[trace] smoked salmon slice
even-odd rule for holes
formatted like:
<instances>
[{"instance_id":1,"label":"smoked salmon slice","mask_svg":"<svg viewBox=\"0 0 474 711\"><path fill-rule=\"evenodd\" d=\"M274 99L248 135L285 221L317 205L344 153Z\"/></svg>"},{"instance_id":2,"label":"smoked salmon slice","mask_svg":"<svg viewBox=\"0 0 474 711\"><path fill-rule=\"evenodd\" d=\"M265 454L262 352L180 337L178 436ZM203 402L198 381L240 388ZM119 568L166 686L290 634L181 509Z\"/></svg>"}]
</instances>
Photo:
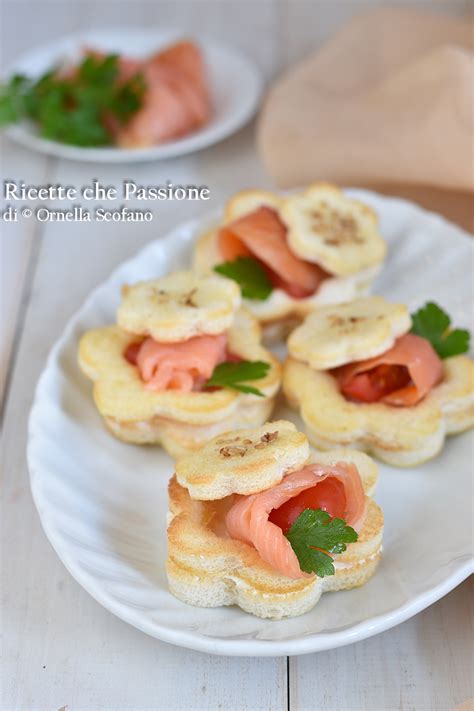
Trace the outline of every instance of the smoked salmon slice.
<instances>
[{"instance_id":1,"label":"smoked salmon slice","mask_svg":"<svg viewBox=\"0 0 474 711\"><path fill-rule=\"evenodd\" d=\"M204 60L200 49L190 41L182 41L156 54L142 63L140 70L145 79L146 89L141 108L133 116L126 126L117 128L116 139L119 144L126 147L142 147L156 144L185 135L205 124L211 117L211 105L209 85ZM127 64L122 60L123 73L127 71Z\"/></svg>"},{"instance_id":2,"label":"smoked salmon slice","mask_svg":"<svg viewBox=\"0 0 474 711\"><path fill-rule=\"evenodd\" d=\"M334 477L344 485L347 509L345 517L346 523L359 531L364 521L366 510L365 495L357 468L353 464L339 463L333 466L311 464L298 471L285 476L281 483L265 491L248 496L239 497L226 515L226 526L231 537L254 546L263 560L280 573L294 579L308 577L301 569L296 555L281 528L268 520L271 512L302 492L317 485L329 477Z\"/></svg>"},{"instance_id":3,"label":"smoked salmon slice","mask_svg":"<svg viewBox=\"0 0 474 711\"><path fill-rule=\"evenodd\" d=\"M351 363L333 371L339 382L342 392L347 395L366 402L380 401L395 406L409 406L417 404L442 379L443 371L442 363L429 341L415 334L406 334L397 340L393 347L381 355L367 360Z\"/></svg>"},{"instance_id":4,"label":"smoked salmon slice","mask_svg":"<svg viewBox=\"0 0 474 711\"><path fill-rule=\"evenodd\" d=\"M124 127L115 117L106 115L103 120L119 145L126 147L145 147L183 136L197 129L209 121L212 113L210 89L204 60L201 50L191 41L185 39L144 60L122 56L118 57L119 76L117 82L124 83L139 73L144 77L146 87L141 107ZM107 54L86 47L83 54L100 59L106 58Z\"/></svg>"},{"instance_id":5,"label":"smoked salmon slice","mask_svg":"<svg viewBox=\"0 0 474 711\"><path fill-rule=\"evenodd\" d=\"M286 238L286 228L279 218L276 211L266 206L262 206L252 212L232 222L220 229L218 236L219 249L225 261L232 261L241 256L251 256L255 258L265 267L274 286L283 289L295 297L299 298L311 295L317 290L321 281L329 275L319 266L300 259L292 252L288 246Z\"/></svg>"},{"instance_id":6,"label":"smoked salmon slice","mask_svg":"<svg viewBox=\"0 0 474 711\"><path fill-rule=\"evenodd\" d=\"M179 81L176 87L182 94L182 98L187 100L189 108L193 111L196 121L200 124L205 123L210 117L211 104L209 87L204 60L200 48L188 39L177 43L153 56L150 61L151 65L168 69L179 74Z\"/></svg>"},{"instance_id":7,"label":"smoked salmon slice","mask_svg":"<svg viewBox=\"0 0 474 711\"><path fill-rule=\"evenodd\" d=\"M192 130L194 126L194 120L189 109L184 102L173 84L176 80L170 72L157 67L145 66L142 71L147 86L141 108L136 112L125 126L119 126L116 135L117 143L124 147L144 147L160 143L180 136Z\"/></svg>"},{"instance_id":8,"label":"smoked salmon slice","mask_svg":"<svg viewBox=\"0 0 474 711\"><path fill-rule=\"evenodd\" d=\"M144 340L140 345L127 349L125 356L130 362L135 362L145 383L145 388L152 391L161 391L169 389L187 392L199 390L205 382L212 374L216 365L226 360L227 337L224 333L216 336L207 335L194 337L183 342L175 343L159 343L150 337Z\"/></svg>"}]
</instances>

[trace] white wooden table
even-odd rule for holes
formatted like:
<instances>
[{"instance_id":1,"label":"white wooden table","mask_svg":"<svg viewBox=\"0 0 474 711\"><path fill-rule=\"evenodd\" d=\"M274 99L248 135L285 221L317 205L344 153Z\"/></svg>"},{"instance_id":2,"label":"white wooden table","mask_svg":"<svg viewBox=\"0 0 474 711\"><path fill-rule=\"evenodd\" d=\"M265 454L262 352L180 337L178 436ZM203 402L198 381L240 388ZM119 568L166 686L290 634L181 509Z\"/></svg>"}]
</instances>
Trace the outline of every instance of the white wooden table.
<instances>
[{"instance_id":1,"label":"white wooden table","mask_svg":"<svg viewBox=\"0 0 474 711\"><path fill-rule=\"evenodd\" d=\"M202 153L157 164L110 167L65 162L32 154L2 139L1 145L1 178L23 179L30 184L60 183L81 186L96 178L107 184L119 185L125 176L147 185L163 182L208 184L213 198L209 203L169 203L154 207L155 221L137 226L125 224L40 223L23 219L12 225L1 224L1 321L0 386L3 392L4 423L2 445L4 479L2 527L3 565L2 581L4 677L0 707L6 711L46 711L66 708L70 711L195 710L267 711L328 709L358 711L405 709L448 711L472 696L472 581L465 582L445 598L397 628L349 647L303 657L258 659L214 657L165 645L142 634L105 611L69 576L45 538L31 499L25 456L27 418L35 385L50 347L90 290L104 279L116 265L184 219L217 206L235 190L249 184L271 186L254 154L252 125L229 140ZM285 2L261 0L254 3L183 1L173 3L4 1L1 14L4 58L13 58L18 51L67 31L108 23L112 14L115 25L160 22L197 31L203 29L248 51L261 64L268 78L329 32L365 2ZM468 3L445 1L454 12ZM251 7L250 20L241 9Z\"/></svg>"}]
</instances>

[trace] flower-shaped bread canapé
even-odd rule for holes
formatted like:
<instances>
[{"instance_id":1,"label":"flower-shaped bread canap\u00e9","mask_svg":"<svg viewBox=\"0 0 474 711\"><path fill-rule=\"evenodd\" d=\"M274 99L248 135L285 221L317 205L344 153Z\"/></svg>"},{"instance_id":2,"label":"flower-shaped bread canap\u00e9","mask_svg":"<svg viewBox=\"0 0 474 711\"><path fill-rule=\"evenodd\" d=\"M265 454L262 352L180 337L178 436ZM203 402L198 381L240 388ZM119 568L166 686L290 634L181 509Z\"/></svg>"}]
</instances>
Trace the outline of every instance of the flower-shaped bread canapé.
<instances>
[{"instance_id":1,"label":"flower-shaped bread canap\u00e9","mask_svg":"<svg viewBox=\"0 0 474 711\"><path fill-rule=\"evenodd\" d=\"M305 191L284 198L267 191L249 190L239 193L232 198L226 207L223 224L202 236L197 245L195 255L195 268L201 272L207 272L211 268L235 280L240 284L246 305L263 324L283 327L285 323L297 321L317 307L323 304L344 302L366 294L379 271L386 252L386 246L378 230L377 218L372 209L357 201L347 198L337 187L323 183L315 183Z\"/></svg>"},{"instance_id":2,"label":"flower-shaped bread canap\u00e9","mask_svg":"<svg viewBox=\"0 0 474 711\"><path fill-rule=\"evenodd\" d=\"M434 457L442 448L446 435L460 432L474 425L474 362L461 354L468 350L469 334L465 331L450 329L450 318L434 303L428 304L411 317L406 307L374 296L339 305L323 307L309 316L288 338L289 357L285 363L283 389L288 400L301 414L311 442L321 449L328 449L338 446L353 446L371 453L388 463L399 466L412 466Z\"/></svg>"},{"instance_id":3,"label":"flower-shaped bread canap\u00e9","mask_svg":"<svg viewBox=\"0 0 474 711\"><path fill-rule=\"evenodd\" d=\"M302 614L312 608L324 591L347 589L364 584L374 572L381 555L383 514L371 497L378 477L376 464L364 453L344 449L318 454L311 452L307 439L291 422L275 421L258 428L229 432L215 438L192 456L187 455L177 460L175 477L169 483L170 522L168 528L168 549L167 572L171 593L189 604L206 607L236 604L246 611L261 617L274 619Z\"/></svg>"},{"instance_id":4,"label":"flower-shaped bread canap\u00e9","mask_svg":"<svg viewBox=\"0 0 474 711\"><path fill-rule=\"evenodd\" d=\"M184 270L159 279L124 287L117 315L118 324L88 331L81 339L79 350L79 364L84 373L94 381L94 400L110 431L123 441L141 444L158 442L173 456L197 448L220 432L233 428L259 425L269 417L281 379L281 368L276 358L261 346L261 333L257 320L247 311L240 308L240 293L237 284L218 275L200 276Z\"/></svg>"}]
</instances>

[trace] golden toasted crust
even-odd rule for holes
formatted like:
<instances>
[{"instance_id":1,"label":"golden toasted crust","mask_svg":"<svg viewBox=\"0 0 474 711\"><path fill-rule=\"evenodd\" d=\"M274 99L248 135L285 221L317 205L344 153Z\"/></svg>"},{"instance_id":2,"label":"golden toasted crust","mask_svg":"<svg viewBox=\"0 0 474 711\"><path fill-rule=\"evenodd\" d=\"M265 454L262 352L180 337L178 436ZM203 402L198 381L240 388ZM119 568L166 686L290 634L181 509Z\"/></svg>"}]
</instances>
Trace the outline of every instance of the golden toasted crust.
<instances>
[{"instance_id":1,"label":"golden toasted crust","mask_svg":"<svg viewBox=\"0 0 474 711\"><path fill-rule=\"evenodd\" d=\"M275 193L264 190L249 189L238 192L229 200L224 209L224 222L231 222L254 211L260 207L267 206L277 210L281 207L283 201L282 197Z\"/></svg>"},{"instance_id":2,"label":"golden toasted crust","mask_svg":"<svg viewBox=\"0 0 474 711\"><path fill-rule=\"evenodd\" d=\"M396 339L408 331L411 326L411 319L406 305L390 303L380 296L372 296L337 305L322 307L308 316L303 323L292 332L288 340L288 349L291 356L307 363L313 368L319 370L330 369L353 361L367 359L383 353L393 346Z\"/></svg>"},{"instance_id":3,"label":"golden toasted crust","mask_svg":"<svg viewBox=\"0 0 474 711\"><path fill-rule=\"evenodd\" d=\"M116 420L112 418L104 418L104 422L111 433L124 442L136 444L159 444L175 459L187 453L196 451L212 438L224 432L231 430L257 426L269 420L274 407L274 398L259 398L244 407L240 406L231 411L228 416L208 425L198 425L188 424L169 418L155 417L146 422Z\"/></svg>"},{"instance_id":4,"label":"golden toasted crust","mask_svg":"<svg viewBox=\"0 0 474 711\"><path fill-rule=\"evenodd\" d=\"M176 474L179 484L187 488L192 499L211 500L221 499L232 494L250 494L264 490L279 482L286 473L297 470L304 466L309 456L309 445L306 435L297 431L293 423L282 420L268 423L258 428L227 432L211 440L196 453L179 458L176 463Z\"/></svg>"},{"instance_id":5,"label":"golden toasted crust","mask_svg":"<svg viewBox=\"0 0 474 711\"><path fill-rule=\"evenodd\" d=\"M145 389L137 368L129 363L123 356L125 350L137 337L116 326L111 326L88 331L81 339L79 347L79 364L82 370L94 383L93 393L96 405L111 431L125 441L139 443L161 443L172 453L199 446L209 438L230 427L257 425L268 419L281 379L281 368L277 359L261 345L261 331L255 319L246 310L239 310L228 333L229 347L232 352L246 360L262 360L271 364L266 377L258 381L258 387L265 397L224 389L208 392L187 393L172 391L155 392Z\"/></svg>"},{"instance_id":6,"label":"golden toasted crust","mask_svg":"<svg viewBox=\"0 0 474 711\"><path fill-rule=\"evenodd\" d=\"M444 379L431 393L432 399L437 402L442 411L446 426L446 431L448 435L462 432L474 426L474 361L466 356L457 356L443 360L445 375Z\"/></svg>"},{"instance_id":7,"label":"golden toasted crust","mask_svg":"<svg viewBox=\"0 0 474 711\"><path fill-rule=\"evenodd\" d=\"M318 307L329 304L345 302L367 294L380 270L380 265L374 265L349 276L335 277L330 277L324 280L315 294L309 297L296 299L280 288L275 288L268 298L264 300L243 299L244 304L256 317L262 324L274 324L293 316L303 317ZM194 256L194 268L200 273L205 274L210 272L214 266L222 262L223 258L218 249L217 230L213 229L208 231L199 238L196 244Z\"/></svg>"},{"instance_id":8,"label":"golden toasted crust","mask_svg":"<svg viewBox=\"0 0 474 711\"><path fill-rule=\"evenodd\" d=\"M436 456L442 448L446 434L452 434L474 426L474 362L467 357L457 356L443 361L444 375L443 381L437 386L417 405L409 407L395 407L381 403L354 403L347 400L340 392L336 379L329 373L315 370L306 364L289 357L284 366L283 390L290 404L298 410L304 420L310 441L320 449L330 449L336 446L354 446L375 455L383 461L396 466L413 466Z\"/></svg>"},{"instance_id":9,"label":"golden toasted crust","mask_svg":"<svg viewBox=\"0 0 474 711\"><path fill-rule=\"evenodd\" d=\"M323 578L313 576L296 580L281 575L264 562L252 546L229 538L225 526L224 518L234 499L233 495L218 501L194 501L189 494L173 477L169 485L169 500L171 519L168 529L168 549L167 572L171 593L189 604L206 607L237 604L244 610L260 617L276 619L302 614L312 608L324 591L346 589L363 584L373 573L380 557L383 528L383 515L375 503L368 498L367 515L357 543L350 544L345 553L335 557L336 575ZM341 462L341 452L336 455Z\"/></svg>"},{"instance_id":10,"label":"golden toasted crust","mask_svg":"<svg viewBox=\"0 0 474 711\"><path fill-rule=\"evenodd\" d=\"M314 183L306 191L289 196L284 200L280 210L280 215L288 230L288 242L293 252L305 260L317 263L332 274L342 276L353 274L382 262L386 253L386 246L378 230L377 217L373 210L360 202L347 198L336 186L324 183Z\"/></svg>"},{"instance_id":11,"label":"golden toasted crust","mask_svg":"<svg viewBox=\"0 0 474 711\"><path fill-rule=\"evenodd\" d=\"M190 271L182 271L173 273L159 279L139 282L130 286L124 286L122 292L122 300L117 313L117 323L124 330L137 335L150 336L161 342L179 342L195 336L222 333L230 327L241 300L239 287L236 283L216 275L202 276Z\"/></svg>"}]
</instances>

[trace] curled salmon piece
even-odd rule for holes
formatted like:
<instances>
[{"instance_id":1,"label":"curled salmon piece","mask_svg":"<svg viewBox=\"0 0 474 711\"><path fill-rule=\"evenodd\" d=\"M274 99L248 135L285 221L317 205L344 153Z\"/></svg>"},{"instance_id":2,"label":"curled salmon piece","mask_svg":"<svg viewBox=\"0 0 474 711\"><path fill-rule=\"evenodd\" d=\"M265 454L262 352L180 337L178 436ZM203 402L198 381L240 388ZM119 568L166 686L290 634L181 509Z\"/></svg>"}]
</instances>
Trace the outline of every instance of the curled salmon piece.
<instances>
[{"instance_id":1,"label":"curled salmon piece","mask_svg":"<svg viewBox=\"0 0 474 711\"><path fill-rule=\"evenodd\" d=\"M125 126L118 126L116 132L116 142L123 147L144 147L160 143L181 136L193 129L194 122L189 109L183 101L181 96L174 87L175 78L172 72L162 68L146 65L142 71L147 86L142 102L142 106Z\"/></svg>"},{"instance_id":2,"label":"curled salmon piece","mask_svg":"<svg viewBox=\"0 0 474 711\"><path fill-rule=\"evenodd\" d=\"M146 89L141 107L124 127L119 127L116 133L116 142L125 147L143 147L156 144L182 136L195 130L209 121L212 112L209 87L204 60L200 48L190 41L182 41L154 55L142 64L141 71L145 79Z\"/></svg>"},{"instance_id":3,"label":"curled salmon piece","mask_svg":"<svg viewBox=\"0 0 474 711\"><path fill-rule=\"evenodd\" d=\"M263 560L280 573L294 579L308 577L300 568L298 559L281 528L269 520L270 513L304 491L316 486L329 477L334 477L344 485L347 510L345 519L347 524L358 530L362 527L366 512L365 495L357 468L353 464L339 463L333 466L325 466L317 464L310 464L298 471L285 476L281 483L265 491L248 496L240 497L228 512L226 518L226 526L231 537L254 546Z\"/></svg>"},{"instance_id":4,"label":"curled salmon piece","mask_svg":"<svg viewBox=\"0 0 474 711\"><path fill-rule=\"evenodd\" d=\"M409 333L400 337L392 348L380 355L367 360L355 362L341 367L334 371L343 393L351 397L367 402L379 401L393 406L411 406L421 401L442 378L443 374L442 362L429 341L419 336Z\"/></svg>"},{"instance_id":5,"label":"curled salmon piece","mask_svg":"<svg viewBox=\"0 0 474 711\"><path fill-rule=\"evenodd\" d=\"M198 126L208 121L211 115L211 101L209 83L207 77L206 69L202 53L198 46L189 40L183 40L156 54L150 60L150 65L168 69L179 75L179 81L175 88L182 93L183 98L193 113Z\"/></svg>"},{"instance_id":6,"label":"curled salmon piece","mask_svg":"<svg viewBox=\"0 0 474 711\"><path fill-rule=\"evenodd\" d=\"M230 223L219 230L218 241L220 251L225 261L232 261L241 256L252 256L259 260L266 269L274 286L283 289L297 298L311 295L317 290L322 280L329 275L317 265L306 262L295 256L288 246L286 238L286 227L279 218L277 212L268 206L262 206L254 211Z\"/></svg>"},{"instance_id":7,"label":"curled salmon piece","mask_svg":"<svg viewBox=\"0 0 474 711\"><path fill-rule=\"evenodd\" d=\"M212 113L210 89L204 59L200 48L188 39L177 43L153 55L147 59L139 59L122 56L118 57L118 83L124 83L138 74L143 76L146 87L141 107L124 127L114 116L106 115L103 122L121 147L145 147L183 136L197 129L209 121ZM84 55L104 60L107 54L85 46ZM76 72L75 68L67 71L70 74Z\"/></svg>"},{"instance_id":8,"label":"curled salmon piece","mask_svg":"<svg viewBox=\"0 0 474 711\"><path fill-rule=\"evenodd\" d=\"M169 389L185 392L199 390L212 373L216 365L226 360L227 337L224 333L216 336L207 335L194 337L186 341L177 343L159 343L151 338L147 338L135 350L125 355L131 362L135 361L147 389L153 391L161 391Z\"/></svg>"}]
</instances>

